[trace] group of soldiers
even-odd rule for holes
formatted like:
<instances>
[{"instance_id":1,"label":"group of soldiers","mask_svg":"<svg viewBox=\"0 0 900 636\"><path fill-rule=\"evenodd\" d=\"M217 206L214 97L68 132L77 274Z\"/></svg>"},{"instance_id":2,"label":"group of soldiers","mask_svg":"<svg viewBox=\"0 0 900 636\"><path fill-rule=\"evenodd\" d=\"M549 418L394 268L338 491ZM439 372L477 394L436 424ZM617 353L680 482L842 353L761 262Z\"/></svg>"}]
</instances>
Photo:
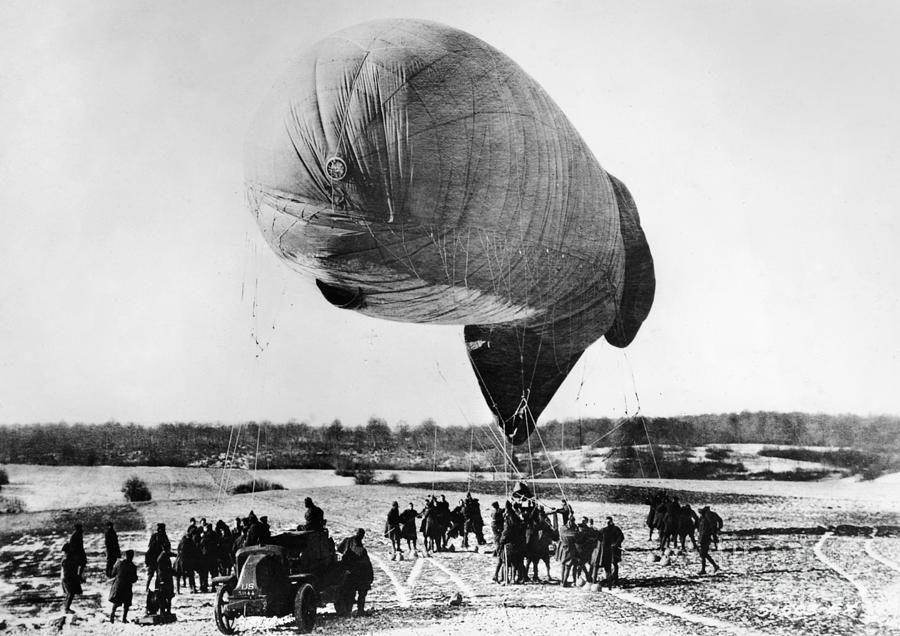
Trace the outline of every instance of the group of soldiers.
<instances>
[{"instance_id":1,"label":"group of soldiers","mask_svg":"<svg viewBox=\"0 0 900 636\"><path fill-rule=\"evenodd\" d=\"M554 555L562 566L561 585L566 586L592 584L596 588L615 585L619 579L619 566L623 552L624 532L607 516L604 524L595 526L593 518L583 517L578 522L571 505L564 499L557 508L548 510L540 504L525 484L519 484L503 507L496 501L492 503L490 518L496 564L493 580L504 583L539 581L538 566L542 561L546 567L548 581L552 581L550 558ZM426 553L454 548L448 544L450 539L461 536L463 549L469 547L469 534L473 532L480 547L485 544L479 500L468 493L452 508L444 495L428 497L420 513L412 502L402 512L397 501L393 503L387 515L385 534L391 541L392 559L403 559L402 540L406 540L408 550L418 557L417 529L424 536ZM659 491L647 499L651 506L647 522L652 540L653 531L658 530L658 546L663 555L669 547L685 549L688 537L701 557L700 574L707 574L707 563L717 572L719 567L710 554L711 549L717 549L718 535L723 523L721 517L706 506L695 512L689 504L681 504L676 497Z\"/></svg>"},{"instance_id":2,"label":"group of soldiers","mask_svg":"<svg viewBox=\"0 0 900 636\"><path fill-rule=\"evenodd\" d=\"M493 580L503 583L514 583L528 581L540 582L538 566L542 561L546 567L548 583L553 581L550 569L551 553L560 562L562 570L560 584L565 587L577 584L581 576L584 583L612 586L618 581L618 565L621 560L624 534L613 522L612 517L607 517L605 526L596 529L593 519L584 517L577 523L573 507L564 499L558 508L547 510L525 491L501 507L497 502L493 503L492 524L497 562Z\"/></svg>"},{"instance_id":3,"label":"group of soldiers","mask_svg":"<svg viewBox=\"0 0 900 636\"><path fill-rule=\"evenodd\" d=\"M653 531L657 529L659 550L663 552L670 546L676 549L680 543L681 550L686 550L686 539L690 538L693 548L699 552L701 559L700 574L706 574L706 563L712 565L714 574L720 568L709 554L711 547L717 550L719 534L723 526L723 519L708 506L703 506L697 514L688 503L681 504L677 496L669 495L664 492L656 492L648 499L649 509L646 523L649 528L649 540L653 540Z\"/></svg>"},{"instance_id":4,"label":"group of soldiers","mask_svg":"<svg viewBox=\"0 0 900 636\"><path fill-rule=\"evenodd\" d=\"M408 549L414 556L418 556L418 533L422 533L425 552L450 550L449 541L458 537L462 537L462 548L469 548L469 535L473 534L479 547L486 544L483 533L484 524L478 499L468 493L455 507L451 507L445 495L432 495L426 499L421 512L416 510L414 503L410 502L407 509L400 511L398 501L393 503L387 515L385 526L385 536L390 539L392 548L392 560L403 559L402 541L406 540Z\"/></svg>"},{"instance_id":5,"label":"group of soldiers","mask_svg":"<svg viewBox=\"0 0 900 636\"><path fill-rule=\"evenodd\" d=\"M602 527L595 527L594 520L583 516L578 523L573 507L564 499L558 508L546 510L524 485L502 506L496 501L491 504L490 524L496 561L494 580L502 583L539 582L538 565L543 562L551 583L550 559L553 554L562 566L560 585L616 585L625 536L610 516ZM258 516L252 511L245 517L237 517L233 527L219 519L214 525L203 519L191 518L174 552L164 524L159 522L151 535L143 561L147 570L146 591L155 580L154 593L149 594L161 615L171 615L171 600L184 584L197 593L196 573L201 594L215 589L217 576L227 576L232 572L237 551L244 547L266 544L273 536L266 515ZM478 546L486 545L480 502L469 492L452 508L444 495L427 497L420 512L412 502L402 511L395 500L386 516L385 535L391 540L392 558L403 560L402 540L406 540L408 550L418 557L418 534L422 533L426 553L450 549L449 540L461 536L464 549L469 547L469 534L474 534ZM696 513L689 504L681 504L677 497L659 491L646 500L650 507L647 518L651 541L656 530L659 550L664 553L669 546L685 548L688 537L701 557L700 574L705 574L708 562L716 573L720 568L709 553L717 547L723 519L706 505ZM111 581L109 600L113 605L109 620L114 622L118 607L123 607L122 619L125 623L133 598L132 586L138 579L133 550L121 551L114 525L110 522L105 533L106 575ZM363 528L341 542L336 549L354 587L358 614L363 614L366 595L375 577L363 541ZM62 580L66 612L70 614L73 597L80 594L87 562L82 524L75 524L74 531L63 547ZM298 530L325 531L326 522L323 511L308 496L305 500L304 523L297 525Z\"/></svg>"},{"instance_id":6,"label":"group of soldiers","mask_svg":"<svg viewBox=\"0 0 900 636\"><path fill-rule=\"evenodd\" d=\"M121 551L113 522L109 522L105 532L106 564L105 573L108 579L112 580L109 599L112 604L110 620L114 622L116 611L119 606L123 607L123 622L127 622L127 615L133 599L132 585L138 580L133 550ZM84 545L83 525L75 522L73 533L63 547L64 556L61 565L61 585L65 601L65 613L73 613L71 606L75 596L83 594L84 573L87 566L87 557Z\"/></svg>"},{"instance_id":7,"label":"group of soldiers","mask_svg":"<svg viewBox=\"0 0 900 636\"><path fill-rule=\"evenodd\" d=\"M144 559L147 575L146 586L148 601L161 616L171 616L171 601L175 594L180 594L182 585L189 586L192 593L198 592L197 579L200 593L214 591L216 586L215 576L228 576L232 571L237 551L244 547L266 544L272 536L267 516L258 516L251 510L246 517L237 517L233 528L220 518L214 526L205 519L191 518L174 551L164 523L158 523L149 540ZM114 523L108 522L104 537L106 560L105 575L111 582L109 601L113 604L109 621L114 622L118 608L123 607L122 622L128 622L128 613L133 601L133 585L139 580L133 550L122 552ZM72 534L63 547L64 555L61 566L61 583L64 596L66 613L72 613L71 606L75 596L81 595L87 561L82 523L76 523ZM304 522L296 527L300 530L324 530L326 521L322 510L308 497L304 500L305 509ZM360 557L362 535L359 531L343 543L345 552L354 552L347 561L357 563L354 569L361 570L370 587L373 576L366 576L368 557ZM364 603L366 588L360 596L360 611ZM371 575L371 563L367 569Z\"/></svg>"}]
</instances>

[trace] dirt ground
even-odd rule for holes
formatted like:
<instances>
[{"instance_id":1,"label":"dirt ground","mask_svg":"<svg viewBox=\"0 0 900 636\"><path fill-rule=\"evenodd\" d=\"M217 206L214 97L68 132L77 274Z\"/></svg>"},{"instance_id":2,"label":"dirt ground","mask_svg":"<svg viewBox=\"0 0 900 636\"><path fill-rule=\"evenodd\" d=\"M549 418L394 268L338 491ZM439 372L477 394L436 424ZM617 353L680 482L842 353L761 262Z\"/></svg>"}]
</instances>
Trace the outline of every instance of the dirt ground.
<instances>
[{"instance_id":1,"label":"dirt ground","mask_svg":"<svg viewBox=\"0 0 900 636\"><path fill-rule=\"evenodd\" d=\"M229 520L252 509L268 516L274 528L290 528L301 520L303 497L312 496L325 510L333 537L340 538L363 526L377 576L368 600L369 615L359 618L337 618L330 607L321 610L315 633L362 634L517 634L521 633L590 634L684 634L743 633L790 634L900 634L900 539L889 528L900 524L900 504L894 497L860 495L869 485L833 485L829 499L818 486L793 487L781 498L739 482L693 483L684 487L695 492L740 492L739 503L715 505L727 525L715 557L722 569L714 576L698 576L699 558L692 549L672 555L667 565L653 561L654 550L644 526L646 506L631 503L573 502L577 515L600 520L611 514L626 534L621 586L610 592L539 583L503 587L491 581L494 565L490 544L478 552L461 550L393 561L381 530L391 501L420 504L430 490L393 486L315 485L328 482L288 478L290 490L217 498L215 488L186 485L184 497L159 500L136 507L147 528L164 521L174 544L190 516ZM0 554L0 630L10 633L166 634L170 636L218 633L212 617L214 594L178 594L172 603L179 622L162 627L109 624L102 534L86 534L89 567L84 595L75 599L75 615L64 616L58 575L64 532L45 534L20 519ZM240 633L293 633L289 618L237 620ZM142 566L149 531L132 530L119 533L122 549L134 548L142 582L146 575ZM136 585L134 619L143 614L142 586ZM447 601L459 591L463 604L453 608ZM494 497L479 495L485 512ZM872 535L871 526L882 526L884 536ZM36 527L48 519L34 512ZM841 523L865 528L848 532ZM552 577L559 578L558 566L553 564ZM452 502L462 493L448 492ZM695 509L705 502L692 500Z\"/></svg>"}]
</instances>

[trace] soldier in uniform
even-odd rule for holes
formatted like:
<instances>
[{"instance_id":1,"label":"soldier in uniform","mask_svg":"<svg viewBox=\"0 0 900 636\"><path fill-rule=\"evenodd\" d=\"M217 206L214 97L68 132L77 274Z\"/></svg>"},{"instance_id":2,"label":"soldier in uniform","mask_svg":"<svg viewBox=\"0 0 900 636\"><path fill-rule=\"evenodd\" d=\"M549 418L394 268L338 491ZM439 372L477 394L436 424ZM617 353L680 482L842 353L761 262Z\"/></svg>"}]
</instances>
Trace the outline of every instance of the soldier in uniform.
<instances>
[{"instance_id":1,"label":"soldier in uniform","mask_svg":"<svg viewBox=\"0 0 900 636\"><path fill-rule=\"evenodd\" d=\"M365 602L366 596L374 580L374 571L366 549L362 544L365 533L365 529L359 528L354 535L343 540L338 547L338 552L342 554L341 563L347 572L347 581L352 588L357 606L356 616L363 616L365 612Z\"/></svg>"},{"instance_id":2,"label":"soldier in uniform","mask_svg":"<svg viewBox=\"0 0 900 636\"><path fill-rule=\"evenodd\" d=\"M138 581L137 568L133 561L134 550L126 550L125 557L119 560L113 565L111 572L113 580L110 591L109 600L112 604L112 609L110 615L110 622L114 622L117 608L123 606L122 623L128 623L127 615L133 599L132 585Z\"/></svg>"},{"instance_id":3,"label":"soldier in uniform","mask_svg":"<svg viewBox=\"0 0 900 636\"><path fill-rule=\"evenodd\" d=\"M475 534L478 545L485 545L486 542L483 535L483 527L484 523L482 518L479 500L471 496L471 493L467 493L464 503L463 511L465 518L465 528L464 526L465 539L464 543L467 544L468 540L468 533L471 532Z\"/></svg>"},{"instance_id":4,"label":"soldier in uniform","mask_svg":"<svg viewBox=\"0 0 900 636\"><path fill-rule=\"evenodd\" d=\"M569 517L574 518L574 511L571 505L567 501L566 499L562 499L559 507L553 510L551 510L549 514L554 515L560 515L561 522L560 527L564 528L568 526Z\"/></svg>"},{"instance_id":5,"label":"soldier in uniform","mask_svg":"<svg viewBox=\"0 0 900 636\"><path fill-rule=\"evenodd\" d=\"M723 521L721 517L707 506L708 512L714 522L713 525L712 542L713 550L718 550L718 542L719 534L723 527Z\"/></svg>"},{"instance_id":6,"label":"soldier in uniform","mask_svg":"<svg viewBox=\"0 0 900 636\"><path fill-rule=\"evenodd\" d=\"M224 521L219 520L216 525L216 533L219 545L218 555L219 559L218 566L218 573L222 575L228 574L231 570L233 562L232 558L234 538L228 525ZM264 516L261 521L266 518Z\"/></svg>"},{"instance_id":7,"label":"soldier in uniform","mask_svg":"<svg viewBox=\"0 0 900 636\"><path fill-rule=\"evenodd\" d=\"M392 548L392 561L398 557L398 554L402 560L401 533L401 516L398 502L394 501L387 515L385 530L386 536L390 539Z\"/></svg>"},{"instance_id":8,"label":"soldier in uniform","mask_svg":"<svg viewBox=\"0 0 900 636\"><path fill-rule=\"evenodd\" d=\"M166 616L171 614L171 601L174 595L174 571L168 550L164 550L159 553L156 562L156 586L157 600L159 604L159 611L160 615Z\"/></svg>"},{"instance_id":9,"label":"soldier in uniform","mask_svg":"<svg viewBox=\"0 0 900 636\"><path fill-rule=\"evenodd\" d=\"M208 524L204 527L200 536L199 547L199 564L200 592L205 593L209 591L209 574L215 576L218 568L218 541L217 536L213 531L211 526Z\"/></svg>"},{"instance_id":10,"label":"soldier in uniform","mask_svg":"<svg viewBox=\"0 0 900 636\"><path fill-rule=\"evenodd\" d=\"M401 537L407 541L407 546L416 558L418 556L417 545L417 541L416 520L419 516L412 502L409 502L409 508L400 513L401 529Z\"/></svg>"},{"instance_id":11,"label":"soldier in uniform","mask_svg":"<svg viewBox=\"0 0 900 636\"><path fill-rule=\"evenodd\" d=\"M61 583L63 594L65 597L65 613L73 613L71 606L74 596L82 594L82 578L81 574L80 557L72 550L70 542L63 545L64 556L61 566Z\"/></svg>"},{"instance_id":12,"label":"soldier in uniform","mask_svg":"<svg viewBox=\"0 0 900 636\"><path fill-rule=\"evenodd\" d=\"M180 590L183 580L186 585L189 584L192 593L197 592L195 572L198 568L199 554L199 550L194 540L194 536L198 531L196 526L191 525L180 540L178 545L176 558L174 566L176 581L176 593L181 594Z\"/></svg>"},{"instance_id":13,"label":"soldier in uniform","mask_svg":"<svg viewBox=\"0 0 900 636\"><path fill-rule=\"evenodd\" d=\"M262 515L259 519L260 523L262 526L262 540L261 544L265 544L268 543L271 537L271 529L266 515Z\"/></svg>"},{"instance_id":14,"label":"soldier in uniform","mask_svg":"<svg viewBox=\"0 0 900 636\"><path fill-rule=\"evenodd\" d=\"M491 514L491 527L495 549L495 555L497 552L497 547L499 546L504 527L504 511L495 500L491 506L493 510Z\"/></svg>"},{"instance_id":15,"label":"soldier in uniform","mask_svg":"<svg viewBox=\"0 0 900 636\"><path fill-rule=\"evenodd\" d=\"M579 571L581 566L579 558L579 552L577 544L578 536L577 527L573 516L569 516L567 524L559 531L559 543L557 549L557 558L561 565L562 576L561 579L561 585L566 588L576 583ZM572 583L569 583L569 575L572 574Z\"/></svg>"},{"instance_id":16,"label":"soldier in uniform","mask_svg":"<svg viewBox=\"0 0 900 636\"><path fill-rule=\"evenodd\" d=\"M162 552L168 553L171 549L171 545L166 533L166 528L164 523L158 523L156 532L151 535L145 557L145 563L148 569L148 575L146 589L149 590L151 583L156 572L158 558Z\"/></svg>"},{"instance_id":17,"label":"soldier in uniform","mask_svg":"<svg viewBox=\"0 0 900 636\"><path fill-rule=\"evenodd\" d=\"M113 578L113 568L118 560L121 556L121 552L116 531L115 531L113 522L108 522L104 537L106 557L106 574L107 578Z\"/></svg>"},{"instance_id":18,"label":"soldier in uniform","mask_svg":"<svg viewBox=\"0 0 900 636\"><path fill-rule=\"evenodd\" d=\"M618 580L619 566L621 559L624 536L620 528L613 523L612 517L607 517L607 525L599 531L600 536L592 559L593 563L592 572L594 579L597 583L606 583L609 587ZM598 568L602 568L605 574L605 579L597 582Z\"/></svg>"},{"instance_id":19,"label":"soldier in uniform","mask_svg":"<svg viewBox=\"0 0 900 636\"><path fill-rule=\"evenodd\" d=\"M321 508L315 505L310 497L305 497L304 504L306 508L305 517L305 523L302 529L319 531L324 530L325 524L324 514Z\"/></svg>"},{"instance_id":20,"label":"soldier in uniform","mask_svg":"<svg viewBox=\"0 0 900 636\"><path fill-rule=\"evenodd\" d=\"M719 567L709 554L709 549L718 526L709 507L710 506L706 506L701 509L701 513L698 526L699 551L701 559L701 564L700 575L706 574L706 562L708 561L714 567L713 573L718 571Z\"/></svg>"},{"instance_id":21,"label":"soldier in uniform","mask_svg":"<svg viewBox=\"0 0 900 636\"><path fill-rule=\"evenodd\" d=\"M83 577L84 570L87 564L87 559L83 539L83 525L80 523L75 523L73 532L69 540L70 552L77 565L79 577Z\"/></svg>"}]
</instances>

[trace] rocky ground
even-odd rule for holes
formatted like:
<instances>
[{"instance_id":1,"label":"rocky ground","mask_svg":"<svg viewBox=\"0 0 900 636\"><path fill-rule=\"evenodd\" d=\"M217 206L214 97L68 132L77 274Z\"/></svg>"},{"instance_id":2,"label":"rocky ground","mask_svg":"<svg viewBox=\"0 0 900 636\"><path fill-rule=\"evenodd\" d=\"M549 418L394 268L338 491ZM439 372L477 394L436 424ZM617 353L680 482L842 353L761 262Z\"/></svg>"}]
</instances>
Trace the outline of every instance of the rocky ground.
<instances>
[{"instance_id":1,"label":"rocky ground","mask_svg":"<svg viewBox=\"0 0 900 636\"><path fill-rule=\"evenodd\" d=\"M646 507L632 503L573 502L578 516L613 516L628 536L620 586L613 591L567 588L545 583L502 587L490 581L495 561L486 551L461 551L391 561L387 542L381 535L384 516L392 500L420 505L428 490L381 486L344 485L225 497L159 501L137 508L147 527L165 521L174 542L190 516L230 520L252 508L259 514L267 514L275 527L289 527L301 520L303 496L312 496L325 510L333 536L340 537L364 526L377 577L368 602L370 614L361 618L337 618L329 608L321 610L315 633L363 634L574 633L592 634L621 633L624 625L635 634L709 634L725 632L780 634L900 634L900 539L891 528L900 522L900 507L882 501L868 504L858 499L810 497L745 497L715 506L727 525L715 558L722 569L716 576L698 576L698 554L689 548L657 563L644 526ZM64 616L58 578L61 547L67 536L61 533L39 536L20 527L18 536L0 548L0 612L6 633L181 634L215 634L212 594L182 594L172 603L179 622L159 628L106 623L108 583L103 576L102 535L92 534L85 537L90 566L84 595L75 600L75 615ZM238 619L237 626L242 633L292 633L290 619ZM134 548L140 564L148 535L147 530L121 532L122 549ZM142 594L136 594L135 618L143 614ZM447 601L459 591L463 604L454 608ZM873 535L870 526L881 526L884 536ZM695 490L695 508L705 503ZM484 508L494 499L481 494ZM460 493L447 493L452 502Z\"/></svg>"}]
</instances>

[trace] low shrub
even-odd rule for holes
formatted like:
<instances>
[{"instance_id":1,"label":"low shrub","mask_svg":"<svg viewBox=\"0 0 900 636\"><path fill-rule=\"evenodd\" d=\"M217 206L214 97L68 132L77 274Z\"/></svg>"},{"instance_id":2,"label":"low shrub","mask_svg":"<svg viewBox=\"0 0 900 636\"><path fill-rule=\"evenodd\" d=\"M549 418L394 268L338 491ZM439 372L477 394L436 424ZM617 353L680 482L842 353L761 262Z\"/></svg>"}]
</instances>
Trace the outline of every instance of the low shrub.
<instances>
[{"instance_id":1,"label":"low shrub","mask_svg":"<svg viewBox=\"0 0 900 636\"><path fill-rule=\"evenodd\" d=\"M373 483L375 475L373 469L366 467L358 467L354 473L354 482L358 485L368 485Z\"/></svg>"},{"instance_id":2,"label":"low shrub","mask_svg":"<svg viewBox=\"0 0 900 636\"><path fill-rule=\"evenodd\" d=\"M233 486L230 490L231 494L245 494L257 492L276 490L285 490L284 486L276 482L271 482L264 479L256 479Z\"/></svg>"},{"instance_id":3,"label":"low shrub","mask_svg":"<svg viewBox=\"0 0 900 636\"><path fill-rule=\"evenodd\" d=\"M135 475L126 480L122 488L125 499L130 502L143 502L152 500L152 494L145 482Z\"/></svg>"},{"instance_id":4,"label":"low shrub","mask_svg":"<svg viewBox=\"0 0 900 636\"><path fill-rule=\"evenodd\" d=\"M0 468L0 489L2 489L2 486L10 484L7 471L3 468Z\"/></svg>"},{"instance_id":5,"label":"low shrub","mask_svg":"<svg viewBox=\"0 0 900 636\"><path fill-rule=\"evenodd\" d=\"M831 477L835 471L823 470L810 470L799 468L790 471L776 472L767 470L751 473L747 475L747 479L760 480L789 481L816 481Z\"/></svg>"},{"instance_id":6,"label":"low shrub","mask_svg":"<svg viewBox=\"0 0 900 636\"><path fill-rule=\"evenodd\" d=\"M388 485L396 485L400 483L399 477L396 473L392 473L388 476L379 482Z\"/></svg>"},{"instance_id":7,"label":"low shrub","mask_svg":"<svg viewBox=\"0 0 900 636\"><path fill-rule=\"evenodd\" d=\"M717 447L707 447L705 451L705 455L706 459L714 461L719 461L723 460L727 458L731 455L731 450L727 448Z\"/></svg>"},{"instance_id":8,"label":"low shrub","mask_svg":"<svg viewBox=\"0 0 900 636\"><path fill-rule=\"evenodd\" d=\"M884 455L853 449L839 449L819 450L802 447L784 448L773 448L767 447L759 450L758 455L765 457L772 457L800 461L816 462L849 470L853 474L859 474L869 472L873 469L877 470L878 465L885 460Z\"/></svg>"},{"instance_id":9,"label":"low shrub","mask_svg":"<svg viewBox=\"0 0 900 636\"><path fill-rule=\"evenodd\" d=\"M658 472L660 477L671 479L728 479L746 473L746 467L740 462L716 460L690 461L684 452L674 459L667 458L666 454L657 450L653 453L632 447L622 447L610 452L612 458L608 463L608 471L611 476L631 478L644 477L656 477Z\"/></svg>"}]
</instances>

